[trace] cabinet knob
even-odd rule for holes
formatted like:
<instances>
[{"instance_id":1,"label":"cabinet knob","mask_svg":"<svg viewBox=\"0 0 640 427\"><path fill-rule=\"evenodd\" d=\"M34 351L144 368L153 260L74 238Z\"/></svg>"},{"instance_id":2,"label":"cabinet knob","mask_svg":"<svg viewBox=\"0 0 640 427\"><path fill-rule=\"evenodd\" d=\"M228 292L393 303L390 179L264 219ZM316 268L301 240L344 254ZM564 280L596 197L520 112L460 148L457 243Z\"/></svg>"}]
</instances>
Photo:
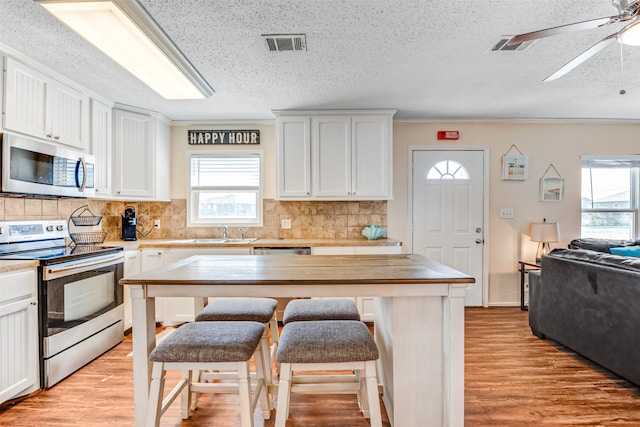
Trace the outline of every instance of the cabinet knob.
<instances>
[{"instance_id":1,"label":"cabinet knob","mask_svg":"<svg viewBox=\"0 0 640 427\"><path fill-rule=\"evenodd\" d=\"M60 140L60 136L55 136L54 139L56 140Z\"/></svg>"},{"instance_id":2,"label":"cabinet knob","mask_svg":"<svg viewBox=\"0 0 640 427\"><path fill-rule=\"evenodd\" d=\"M46 137L48 138L52 138L52 135L51 134L47 134Z\"/></svg>"},{"instance_id":3,"label":"cabinet knob","mask_svg":"<svg viewBox=\"0 0 640 427\"><path fill-rule=\"evenodd\" d=\"M37 305L37 301L33 301L29 304L35 306Z\"/></svg>"}]
</instances>

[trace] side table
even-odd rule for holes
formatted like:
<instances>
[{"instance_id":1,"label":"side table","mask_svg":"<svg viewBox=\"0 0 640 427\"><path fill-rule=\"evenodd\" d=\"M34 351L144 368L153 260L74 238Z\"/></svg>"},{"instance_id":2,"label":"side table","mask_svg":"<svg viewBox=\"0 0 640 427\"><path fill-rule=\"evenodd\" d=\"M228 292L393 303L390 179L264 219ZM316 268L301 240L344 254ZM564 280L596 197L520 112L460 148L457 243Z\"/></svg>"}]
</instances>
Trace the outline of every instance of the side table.
<instances>
[{"instance_id":1,"label":"side table","mask_svg":"<svg viewBox=\"0 0 640 427\"><path fill-rule=\"evenodd\" d=\"M520 283L520 289L521 293L520 298L520 307L522 311L528 310L528 306L525 303L525 276L529 271L534 270L538 270L542 267L539 262L522 261L523 260L519 261Z\"/></svg>"}]
</instances>

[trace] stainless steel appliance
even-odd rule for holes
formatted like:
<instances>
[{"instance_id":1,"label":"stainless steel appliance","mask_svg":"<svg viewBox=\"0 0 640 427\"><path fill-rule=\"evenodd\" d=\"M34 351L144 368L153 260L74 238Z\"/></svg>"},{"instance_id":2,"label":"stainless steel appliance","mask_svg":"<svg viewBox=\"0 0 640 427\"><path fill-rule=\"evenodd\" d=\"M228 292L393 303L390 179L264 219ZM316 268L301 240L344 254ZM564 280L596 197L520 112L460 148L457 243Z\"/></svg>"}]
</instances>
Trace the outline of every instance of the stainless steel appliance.
<instances>
[{"instance_id":1,"label":"stainless steel appliance","mask_svg":"<svg viewBox=\"0 0 640 427\"><path fill-rule=\"evenodd\" d=\"M124 213L122 217L122 234L121 239L127 241L133 241L137 240L136 229L137 222L136 213L134 208L129 206L130 207L126 207Z\"/></svg>"},{"instance_id":2,"label":"stainless steel appliance","mask_svg":"<svg viewBox=\"0 0 640 427\"><path fill-rule=\"evenodd\" d=\"M95 197L94 176L95 159L93 155L65 147L59 144L5 132L2 136L2 143L0 169L0 192L55 196L84 197Z\"/></svg>"},{"instance_id":3,"label":"stainless steel appliance","mask_svg":"<svg viewBox=\"0 0 640 427\"><path fill-rule=\"evenodd\" d=\"M123 320L124 315L123 292L119 282L123 275L124 252L122 247L84 246L69 247L65 243L65 238L69 236L66 221L0 221L0 259L26 259L39 261L38 288L40 355L40 384L42 388L49 388L92 360L122 341L124 333Z\"/></svg>"}]
</instances>

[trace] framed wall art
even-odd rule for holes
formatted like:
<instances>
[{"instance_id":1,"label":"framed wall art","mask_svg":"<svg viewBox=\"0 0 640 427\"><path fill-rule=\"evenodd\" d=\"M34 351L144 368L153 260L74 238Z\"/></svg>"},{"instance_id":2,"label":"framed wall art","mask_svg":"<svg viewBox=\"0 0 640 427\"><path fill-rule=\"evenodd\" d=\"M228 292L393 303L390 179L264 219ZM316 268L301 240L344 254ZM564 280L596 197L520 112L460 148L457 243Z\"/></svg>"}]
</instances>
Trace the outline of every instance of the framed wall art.
<instances>
[{"instance_id":1,"label":"framed wall art","mask_svg":"<svg viewBox=\"0 0 640 427\"><path fill-rule=\"evenodd\" d=\"M551 164L540 179L540 201L547 202L555 202L563 200L564 180L560 175L554 165ZM549 172L552 168L557 176L549 176Z\"/></svg>"},{"instance_id":2,"label":"framed wall art","mask_svg":"<svg viewBox=\"0 0 640 427\"><path fill-rule=\"evenodd\" d=\"M502 164L502 180L526 180L528 176L528 158L522 154L522 152L513 144L507 152L503 155Z\"/></svg>"}]
</instances>

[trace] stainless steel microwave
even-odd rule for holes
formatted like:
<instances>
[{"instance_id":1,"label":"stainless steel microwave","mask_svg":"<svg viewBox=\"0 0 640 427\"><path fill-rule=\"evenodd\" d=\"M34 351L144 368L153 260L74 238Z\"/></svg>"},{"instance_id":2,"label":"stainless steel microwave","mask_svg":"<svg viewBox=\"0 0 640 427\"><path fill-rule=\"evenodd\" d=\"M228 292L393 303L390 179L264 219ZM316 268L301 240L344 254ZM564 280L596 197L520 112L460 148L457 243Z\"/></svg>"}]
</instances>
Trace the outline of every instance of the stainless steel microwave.
<instances>
[{"instance_id":1,"label":"stainless steel microwave","mask_svg":"<svg viewBox=\"0 0 640 427\"><path fill-rule=\"evenodd\" d=\"M37 195L77 197L95 197L94 177L95 159L93 155L42 140L4 132L2 136L2 143L0 167L1 180L0 185L0 191L4 193L13 193Z\"/></svg>"}]
</instances>

